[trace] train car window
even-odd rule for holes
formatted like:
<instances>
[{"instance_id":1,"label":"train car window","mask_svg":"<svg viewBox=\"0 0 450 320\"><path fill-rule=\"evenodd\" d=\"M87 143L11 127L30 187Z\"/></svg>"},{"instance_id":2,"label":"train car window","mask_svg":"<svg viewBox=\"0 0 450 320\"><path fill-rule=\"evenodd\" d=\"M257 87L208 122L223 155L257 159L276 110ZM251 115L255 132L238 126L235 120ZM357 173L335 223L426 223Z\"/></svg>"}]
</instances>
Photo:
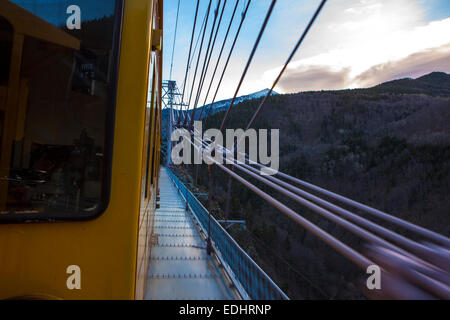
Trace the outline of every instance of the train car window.
<instances>
[{"instance_id":1,"label":"train car window","mask_svg":"<svg viewBox=\"0 0 450 320\"><path fill-rule=\"evenodd\" d=\"M50 221L87 219L100 215L106 207L109 197L113 125L116 88L120 30L123 0L0 0L0 212L0 222L15 222L45 220Z\"/></svg>"},{"instance_id":2,"label":"train car window","mask_svg":"<svg viewBox=\"0 0 450 320\"><path fill-rule=\"evenodd\" d=\"M4 89L7 84L9 79L9 71L11 58L13 38L13 29L11 24L4 18L0 16L0 84ZM6 92L1 92L2 97L6 97Z\"/></svg>"}]
</instances>

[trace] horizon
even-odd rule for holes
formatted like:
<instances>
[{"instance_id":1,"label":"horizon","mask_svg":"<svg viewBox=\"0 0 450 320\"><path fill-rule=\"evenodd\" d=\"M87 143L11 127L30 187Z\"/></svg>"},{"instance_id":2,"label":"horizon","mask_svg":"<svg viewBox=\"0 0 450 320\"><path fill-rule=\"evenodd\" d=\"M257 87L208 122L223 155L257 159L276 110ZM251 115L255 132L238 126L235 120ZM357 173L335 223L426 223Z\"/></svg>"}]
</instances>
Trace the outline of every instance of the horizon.
<instances>
[{"instance_id":1,"label":"horizon","mask_svg":"<svg viewBox=\"0 0 450 320\"><path fill-rule=\"evenodd\" d=\"M341 90L359 88L368 88L388 81L405 78L417 78L435 71L450 73L450 3L442 0L402 0L395 2L384 0L341 0L327 4L275 90L279 93L292 93L327 90ZM319 1L305 1L300 5L289 0L277 3L253 62L237 96L243 96L269 88L297 38L308 22ZM251 3L247 19L244 23L243 30L239 38L223 83L217 97L217 101L228 99L233 96L251 47L265 15L269 1L264 0ZM180 87L183 81L195 7L194 3L181 2L174 58L173 77ZM177 0L167 2L164 10L166 25L164 39L167 49L164 56L164 79L169 79L169 74L177 7ZM227 5L212 59L211 66L215 63L234 4L234 2ZM200 0L199 20L202 21L208 4ZM240 2L230 35L234 35L238 17L243 6ZM229 37L224 53L228 53L231 41ZM209 83L212 72L212 66L208 71L207 83ZM207 42L210 30L211 22L205 36ZM197 24L196 38L201 24ZM190 90L192 78L186 88ZM216 78L213 88L218 84ZM213 2L214 9L217 2ZM209 98L206 104L211 102Z\"/></svg>"},{"instance_id":2,"label":"horizon","mask_svg":"<svg viewBox=\"0 0 450 320\"><path fill-rule=\"evenodd\" d=\"M379 83L375 85L368 87L351 88L335 89L328 90L324 89L318 90L309 90L294 92L280 93L275 90L272 93L276 95L292 94L296 94L316 92L331 92L338 91L357 90L361 90L368 89L387 83L400 80L405 80L407 79L412 80L416 80L435 73L441 73L450 76L450 73L445 72L441 71L432 71L428 73L420 76L414 77L416 78L408 77L398 78ZM238 95L236 99L244 97L254 94L270 90L270 88L265 88L248 94ZM228 97L214 102L214 104L219 104L232 99L232 97ZM205 107L210 106L210 102L209 104L198 106L197 109ZM190 108L189 111L193 111L193 108ZM254 99L258 99L262 97L260 97ZM237 105L240 103L236 103L236 107Z\"/></svg>"}]
</instances>

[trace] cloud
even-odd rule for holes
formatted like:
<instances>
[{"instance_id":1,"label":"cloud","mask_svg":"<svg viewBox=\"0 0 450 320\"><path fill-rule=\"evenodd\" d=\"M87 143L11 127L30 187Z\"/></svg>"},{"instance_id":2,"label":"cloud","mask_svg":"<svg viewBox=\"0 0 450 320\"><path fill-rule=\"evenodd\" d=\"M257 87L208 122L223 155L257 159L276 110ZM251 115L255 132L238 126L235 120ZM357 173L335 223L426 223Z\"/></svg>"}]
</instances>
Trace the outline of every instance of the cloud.
<instances>
[{"instance_id":1,"label":"cloud","mask_svg":"<svg viewBox=\"0 0 450 320\"><path fill-rule=\"evenodd\" d=\"M450 18L437 21L425 21L425 9L415 0L336 0L328 5L317 21L300 50L297 60L291 63L277 89L282 92L289 92L324 89L341 89L370 86L385 81L407 76L419 76L432 71L448 71L448 63L450 38ZM263 78L272 80L279 71L280 67L266 71Z\"/></svg>"},{"instance_id":2,"label":"cloud","mask_svg":"<svg viewBox=\"0 0 450 320\"><path fill-rule=\"evenodd\" d=\"M283 92L293 92L300 91L297 89L301 88L301 91L308 91L321 90L325 88L332 90L340 89L344 87L350 82L349 69L347 68L340 70L334 71L328 66L310 66L300 67L288 71L282 79L280 80L279 85Z\"/></svg>"},{"instance_id":3,"label":"cloud","mask_svg":"<svg viewBox=\"0 0 450 320\"><path fill-rule=\"evenodd\" d=\"M388 81L392 79L407 78L416 78L433 71L441 71L450 73L450 44L441 47L425 50L411 55L403 59L374 66L359 75L355 80L362 87L367 87L376 85L380 83Z\"/></svg>"},{"instance_id":4,"label":"cloud","mask_svg":"<svg viewBox=\"0 0 450 320\"><path fill-rule=\"evenodd\" d=\"M368 69L355 77L350 76L350 67L334 70L330 66L322 65L299 66L288 70L280 81L278 86L281 92L292 92L316 90L337 90L356 86L362 88L374 86L390 80L404 78L416 78L434 71L440 71L450 73L450 44L436 48L428 49L410 55L405 58L376 65Z\"/></svg>"}]
</instances>

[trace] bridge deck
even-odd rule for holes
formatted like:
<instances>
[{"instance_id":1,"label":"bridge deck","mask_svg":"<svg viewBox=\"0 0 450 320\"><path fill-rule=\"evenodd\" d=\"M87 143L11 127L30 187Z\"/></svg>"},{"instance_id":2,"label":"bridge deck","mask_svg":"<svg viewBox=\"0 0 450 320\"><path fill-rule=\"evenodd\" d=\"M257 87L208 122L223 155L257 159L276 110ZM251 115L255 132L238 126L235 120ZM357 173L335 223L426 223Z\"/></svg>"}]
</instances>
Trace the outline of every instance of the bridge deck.
<instances>
[{"instance_id":1,"label":"bridge deck","mask_svg":"<svg viewBox=\"0 0 450 320\"><path fill-rule=\"evenodd\" d=\"M157 240L152 246L147 280L146 299L151 300L223 300L236 299L227 282L224 275L216 263L215 259L206 253L206 242L200 233L196 223L190 213L186 211L186 205L167 173L165 167L160 170L160 209L157 209L154 219L154 235Z\"/></svg>"}]
</instances>

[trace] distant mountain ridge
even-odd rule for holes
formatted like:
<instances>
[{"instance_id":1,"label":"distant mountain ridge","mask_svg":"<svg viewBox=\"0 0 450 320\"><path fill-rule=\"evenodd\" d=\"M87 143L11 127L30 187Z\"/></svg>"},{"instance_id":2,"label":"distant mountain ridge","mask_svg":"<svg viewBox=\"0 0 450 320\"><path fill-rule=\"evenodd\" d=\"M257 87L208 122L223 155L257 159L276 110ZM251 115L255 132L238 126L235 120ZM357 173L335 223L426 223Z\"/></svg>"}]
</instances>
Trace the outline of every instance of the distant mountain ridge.
<instances>
[{"instance_id":1,"label":"distant mountain ridge","mask_svg":"<svg viewBox=\"0 0 450 320\"><path fill-rule=\"evenodd\" d=\"M241 96L237 97L235 101L234 106L238 106L242 102L260 98L266 96L270 89L265 89L260 91L246 95ZM215 102L209 114L210 115L226 110L230 106L232 99L228 99ZM197 108L195 116L195 120L199 120L200 114L202 119L205 118L212 104L210 104ZM169 113L166 108L163 112L163 122L167 119ZM280 94L272 90L272 96ZM192 115L193 111L189 109L188 113ZM203 111L202 113L202 109L206 109Z\"/></svg>"},{"instance_id":2,"label":"distant mountain ridge","mask_svg":"<svg viewBox=\"0 0 450 320\"><path fill-rule=\"evenodd\" d=\"M420 94L425 94L437 96L443 96L450 97L450 75L443 72L434 72L415 79L410 78L406 78L389 81L368 89L356 89L359 90L364 90L382 92L400 93L413 94L413 93Z\"/></svg>"},{"instance_id":3,"label":"distant mountain ridge","mask_svg":"<svg viewBox=\"0 0 450 320\"><path fill-rule=\"evenodd\" d=\"M333 92L337 94L344 94L347 92L355 92L372 95L385 94L423 94L433 96L450 97L450 74L443 72L434 72L415 79L411 78L405 78L388 81L370 88L364 88L340 90L335 91L331 90L321 91L324 92ZM239 108L242 102L249 101L263 97L267 95L269 89L265 89L254 93L237 97L234 106L235 108ZM232 98L223 100L214 103L209 115L224 111L229 107ZM202 119L205 118L211 105L210 104L197 108L194 120L199 120L200 114ZM169 114L167 108L162 113L163 122L166 122ZM279 96L281 95L273 90L272 96ZM192 115L193 111L189 109L188 113ZM320 92L318 91L312 91L309 93Z\"/></svg>"},{"instance_id":4,"label":"distant mountain ridge","mask_svg":"<svg viewBox=\"0 0 450 320\"><path fill-rule=\"evenodd\" d=\"M240 103L244 101L256 99L266 96L269 91L269 89L265 89L254 93L242 96L236 98L234 106L236 106ZM212 108L210 112L210 115L222 111L226 110L230 105L230 104L232 100L230 97L230 99L222 100L214 103ZM205 108L205 110L202 115L202 118L204 118L210 108L211 104L209 104L202 107L198 108L197 107L196 116L196 120L200 119L198 118L203 108ZM278 95L278 93L274 91L273 91L271 95Z\"/></svg>"}]
</instances>

